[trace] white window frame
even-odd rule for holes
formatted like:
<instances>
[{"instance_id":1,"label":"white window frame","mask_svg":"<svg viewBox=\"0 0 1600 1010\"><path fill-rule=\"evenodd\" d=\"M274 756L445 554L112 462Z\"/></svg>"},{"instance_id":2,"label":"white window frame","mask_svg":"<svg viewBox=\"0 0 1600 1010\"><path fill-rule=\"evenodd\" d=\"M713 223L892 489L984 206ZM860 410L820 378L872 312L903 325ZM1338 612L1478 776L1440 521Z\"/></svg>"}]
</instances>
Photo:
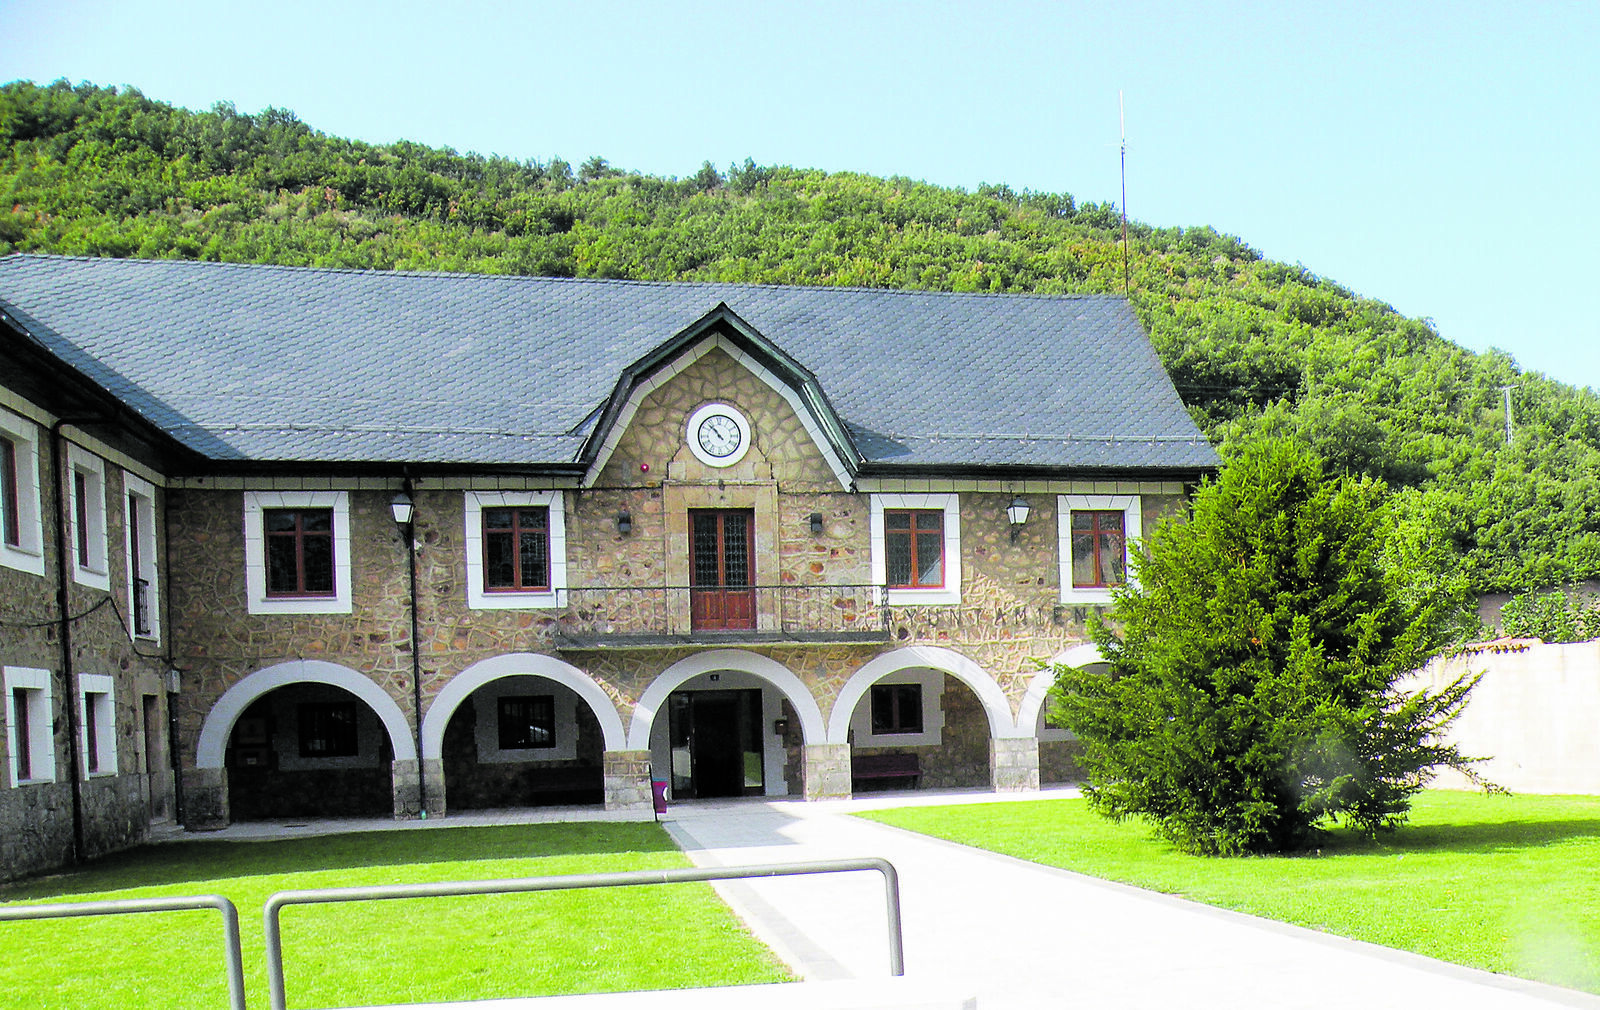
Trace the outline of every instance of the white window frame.
<instances>
[{"instance_id":1,"label":"white window frame","mask_svg":"<svg viewBox=\"0 0 1600 1010\"><path fill-rule=\"evenodd\" d=\"M111 588L109 557L109 540L106 501L106 471L104 461L73 443L68 443L66 452L67 464L68 534L67 545L71 556L74 581L87 587L107 591ZM87 558L79 556L79 523L78 474L83 475L86 500L84 506Z\"/></svg>"},{"instance_id":2,"label":"white window frame","mask_svg":"<svg viewBox=\"0 0 1600 1010\"><path fill-rule=\"evenodd\" d=\"M943 510L944 514L944 586L937 589L886 589L888 604L922 605L959 604L961 600L961 568L959 495L955 493L935 493L903 494L882 493L870 495L869 531L871 550L871 574L875 598L879 587L887 586L884 512L892 510Z\"/></svg>"},{"instance_id":3,"label":"white window frame","mask_svg":"<svg viewBox=\"0 0 1600 1010\"><path fill-rule=\"evenodd\" d=\"M20 544L8 544L0 536L0 566L43 577L45 573L44 540L40 493L39 430L36 425L9 411L0 409L0 433L15 446L16 474L17 524Z\"/></svg>"},{"instance_id":4,"label":"white window frame","mask_svg":"<svg viewBox=\"0 0 1600 1010\"><path fill-rule=\"evenodd\" d=\"M159 568L156 562L157 540L155 528L155 490L152 484L124 470L123 481L125 568L127 573L128 625L129 638L160 641L160 591L158 581ZM144 579L149 587L148 612L150 628L144 635L137 632L135 618L135 579ZM132 534L136 527L140 535L138 544L139 570L134 570L134 546Z\"/></svg>"},{"instance_id":5,"label":"white window frame","mask_svg":"<svg viewBox=\"0 0 1600 1010\"><path fill-rule=\"evenodd\" d=\"M110 675L80 674L78 678L80 697L80 744L85 778L111 777L117 774L117 732L114 697L114 680ZM96 722L95 760L91 762L88 729L91 709ZM89 771L92 764L97 770Z\"/></svg>"},{"instance_id":6,"label":"white window frame","mask_svg":"<svg viewBox=\"0 0 1600 1010\"><path fill-rule=\"evenodd\" d=\"M936 746L941 744L944 719L940 703L945 674L941 671L932 669L906 669L885 675L874 682L863 695L851 717L854 747L897 747ZM919 684L922 689L923 729L922 733L873 734L871 720L871 687L886 684Z\"/></svg>"},{"instance_id":7,"label":"white window frame","mask_svg":"<svg viewBox=\"0 0 1600 1010\"><path fill-rule=\"evenodd\" d=\"M6 666L3 671L3 681L9 775L8 780L12 787L56 782L56 758L53 731L52 696L52 679L50 671L43 669ZM20 718L27 720L29 727L31 777L19 781L16 727ZM28 692L27 711L18 714L15 708L15 691L20 688Z\"/></svg>"},{"instance_id":8,"label":"white window frame","mask_svg":"<svg viewBox=\"0 0 1600 1010\"><path fill-rule=\"evenodd\" d=\"M465 491L464 515L468 607L481 610L548 609L564 605L568 579L564 517L564 493L559 490L532 492L496 491L489 492ZM548 523L550 571L550 589L546 591L518 592L489 592L484 586L482 510L488 508L545 506L548 511Z\"/></svg>"},{"instance_id":9,"label":"white window frame","mask_svg":"<svg viewBox=\"0 0 1600 1010\"><path fill-rule=\"evenodd\" d=\"M347 614L352 612L351 544L348 491L290 491L258 492L246 491L244 495L244 519L247 607L250 614ZM264 510L278 508L330 508L332 513L334 568L334 596L298 597L268 596L265 555Z\"/></svg>"},{"instance_id":10,"label":"white window frame","mask_svg":"<svg viewBox=\"0 0 1600 1010\"><path fill-rule=\"evenodd\" d=\"M1142 536L1142 504L1140 495L1058 495L1058 549L1061 602L1079 605L1109 605L1112 601L1112 587L1074 587L1072 583L1072 515L1074 511L1122 511L1124 518L1124 532L1126 585L1137 588L1137 583L1131 560L1136 543Z\"/></svg>"}]
</instances>

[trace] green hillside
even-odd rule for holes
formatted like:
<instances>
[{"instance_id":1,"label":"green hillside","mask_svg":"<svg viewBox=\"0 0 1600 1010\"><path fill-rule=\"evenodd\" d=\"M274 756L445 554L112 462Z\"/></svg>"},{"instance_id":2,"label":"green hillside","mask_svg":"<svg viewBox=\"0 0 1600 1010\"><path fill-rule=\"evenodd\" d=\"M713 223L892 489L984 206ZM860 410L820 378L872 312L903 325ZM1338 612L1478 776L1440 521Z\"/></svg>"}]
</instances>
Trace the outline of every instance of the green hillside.
<instances>
[{"instance_id":1,"label":"green hillside","mask_svg":"<svg viewBox=\"0 0 1600 1010\"><path fill-rule=\"evenodd\" d=\"M246 116L225 105L199 114L147 99L137 91L13 82L0 90L0 249L121 257L175 257L365 268L1053 293L1123 291L1123 258L1116 207L997 185L969 193L907 180L746 163L673 180L617 170L598 157L573 166L458 153L405 142L376 146L323 135L282 109ZM1401 491L1422 539L1452 554L1480 591L1552 585L1600 574L1600 397L1518 369L1506 355L1468 353L1417 321L1296 266L1264 259L1242 241L1207 228L1158 228L1130 221L1130 296L1198 422L1224 450L1263 433L1299 434L1340 469L1379 475ZM1501 385L1514 384L1515 443L1506 447Z\"/></svg>"}]
</instances>

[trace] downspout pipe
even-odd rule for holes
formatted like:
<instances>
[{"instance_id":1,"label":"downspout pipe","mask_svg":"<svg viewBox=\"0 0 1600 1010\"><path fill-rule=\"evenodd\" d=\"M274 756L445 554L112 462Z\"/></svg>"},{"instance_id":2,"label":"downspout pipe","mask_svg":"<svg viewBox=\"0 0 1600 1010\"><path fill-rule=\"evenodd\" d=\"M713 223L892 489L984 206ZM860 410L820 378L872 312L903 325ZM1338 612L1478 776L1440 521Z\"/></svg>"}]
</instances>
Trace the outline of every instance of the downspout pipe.
<instances>
[{"instance_id":1,"label":"downspout pipe","mask_svg":"<svg viewBox=\"0 0 1600 1010\"><path fill-rule=\"evenodd\" d=\"M59 616L58 639L65 692L62 701L68 728L68 766L71 783L71 810L73 835L72 858L74 865L83 862L85 846L82 785L79 748L79 691L73 660L67 533L69 514L65 476L67 461L62 430L72 420L61 417L50 428L53 489L56 501L55 544L56 549L57 603Z\"/></svg>"},{"instance_id":2,"label":"downspout pipe","mask_svg":"<svg viewBox=\"0 0 1600 1010\"><path fill-rule=\"evenodd\" d=\"M412 501L413 511L410 522L406 523L402 532L406 542L408 576L412 680L419 797L419 819L427 819L427 790L423 746L423 727L419 616L418 606L416 542L415 538L416 502L414 482L408 474L403 479L404 494Z\"/></svg>"}]
</instances>

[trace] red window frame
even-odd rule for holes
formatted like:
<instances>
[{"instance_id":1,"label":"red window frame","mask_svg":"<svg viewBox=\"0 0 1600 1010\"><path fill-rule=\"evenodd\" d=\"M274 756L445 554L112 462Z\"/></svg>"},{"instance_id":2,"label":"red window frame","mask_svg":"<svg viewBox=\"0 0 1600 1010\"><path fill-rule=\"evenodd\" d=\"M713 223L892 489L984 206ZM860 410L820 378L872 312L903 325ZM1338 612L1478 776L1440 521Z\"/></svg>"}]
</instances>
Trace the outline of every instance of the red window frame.
<instances>
[{"instance_id":1,"label":"red window frame","mask_svg":"<svg viewBox=\"0 0 1600 1010\"><path fill-rule=\"evenodd\" d=\"M5 544L15 547L21 547L21 527L19 514L20 496L18 484L17 451L15 442L8 438L0 437L0 519L3 523L3 536Z\"/></svg>"},{"instance_id":2,"label":"red window frame","mask_svg":"<svg viewBox=\"0 0 1600 1010\"><path fill-rule=\"evenodd\" d=\"M1122 510L1073 510L1070 537L1074 588L1112 588L1124 584L1126 577L1126 517ZM1123 578L1116 581L1110 581L1102 565L1104 552L1114 537L1116 550L1123 557ZM1092 567L1092 581L1080 581L1078 571L1080 537L1086 539ZM1088 520L1086 528L1079 528L1080 517Z\"/></svg>"},{"instance_id":3,"label":"red window frame","mask_svg":"<svg viewBox=\"0 0 1600 1010\"><path fill-rule=\"evenodd\" d=\"M941 589L945 586L948 563L944 555L944 532L945 510L885 509L884 514L885 560L885 576L888 589ZM891 581L888 571L889 546L891 541L907 540L910 563L910 582ZM918 578L923 567L920 562L926 558L929 551L935 552L939 559L939 580L935 582L923 582ZM908 516L908 529L890 529L891 517Z\"/></svg>"},{"instance_id":4,"label":"red window frame","mask_svg":"<svg viewBox=\"0 0 1600 1010\"><path fill-rule=\"evenodd\" d=\"M483 552L482 567L483 591L487 593L548 592L552 587L550 548L549 506L506 506L480 509L480 528ZM510 538L513 579L508 585L491 585L491 538ZM544 566L537 579L530 579L524 568L521 546L523 534L535 535L543 539ZM490 518L509 513L511 522L508 526L490 528ZM523 521L525 516L536 517L525 525Z\"/></svg>"},{"instance_id":5,"label":"red window frame","mask_svg":"<svg viewBox=\"0 0 1600 1010\"><path fill-rule=\"evenodd\" d=\"M262 517L264 544L266 595L270 598L331 598L337 596L337 545L334 538L334 518L332 509L325 507L264 508ZM329 589L307 589L306 541L313 538L325 538L328 543L329 573ZM289 588L272 586L272 559L274 540L292 539L293 543L292 552L295 563L295 587ZM271 530L270 517L291 513L294 517L294 528L287 530ZM309 530L305 528L307 516L318 513L327 516L327 530Z\"/></svg>"}]
</instances>

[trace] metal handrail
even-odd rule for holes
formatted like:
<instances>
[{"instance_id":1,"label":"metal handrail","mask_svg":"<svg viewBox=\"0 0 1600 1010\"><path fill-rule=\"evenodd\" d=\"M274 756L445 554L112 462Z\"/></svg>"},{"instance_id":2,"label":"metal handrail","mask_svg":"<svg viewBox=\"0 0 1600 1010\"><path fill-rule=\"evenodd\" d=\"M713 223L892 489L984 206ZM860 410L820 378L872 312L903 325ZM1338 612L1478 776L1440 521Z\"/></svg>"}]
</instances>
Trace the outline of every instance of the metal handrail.
<instances>
[{"instance_id":1,"label":"metal handrail","mask_svg":"<svg viewBox=\"0 0 1600 1010\"><path fill-rule=\"evenodd\" d=\"M246 1010L238 910L228 898L218 895L197 895L160 898L115 900L98 902L58 903L0 907L0 922L44 919L190 910L217 909L223 917L229 1005L232 1010Z\"/></svg>"},{"instance_id":2,"label":"metal handrail","mask_svg":"<svg viewBox=\"0 0 1600 1010\"><path fill-rule=\"evenodd\" d=\"M271 1010L287 1010L279 911L288 905L476 895L759 878L873 870L884 875L889 931L890 972L895 976L905 975L898 877L896 870L886 859L870 858L748 866L693 868L415 884L281 891L268 898L263 911Z\"/></svg>"},{"instance_id":3,"label":"metal handrail","mask_svg":"<svg viewBox=\"0 0 1600 1010\"><path fill-rule=\"evenodd\" d=\"M556 619L557 636L611 639L645 635L676 637L727 632L803 639L832 636L886 635L889 627L889 608L885 606L884 586L872 583L830 583L788 582L732 586L662 585L602 585L572 586L556 591L555 600L561 612ZM749 626L699 628L694 617L696 599L721 596L733 599L747 597Z\"/></svg>"}]
</instances>

